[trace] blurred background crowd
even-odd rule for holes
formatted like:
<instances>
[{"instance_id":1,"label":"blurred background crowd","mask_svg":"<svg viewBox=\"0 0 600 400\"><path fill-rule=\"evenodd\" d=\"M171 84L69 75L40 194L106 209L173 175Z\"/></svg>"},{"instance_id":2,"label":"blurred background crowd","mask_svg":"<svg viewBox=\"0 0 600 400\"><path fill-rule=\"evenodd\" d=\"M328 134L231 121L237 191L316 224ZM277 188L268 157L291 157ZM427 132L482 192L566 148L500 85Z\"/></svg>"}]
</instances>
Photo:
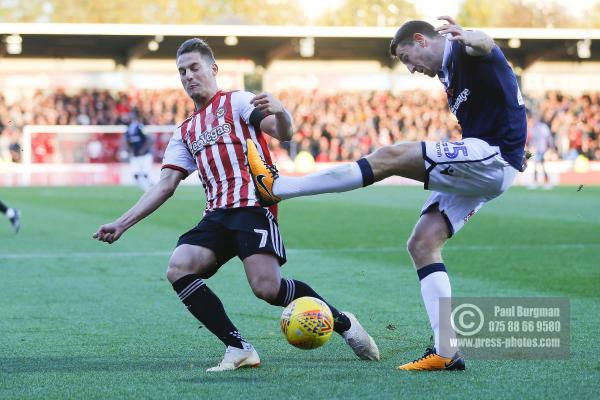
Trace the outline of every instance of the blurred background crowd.
<instances>
[{"instance_id":1,"label":"blurred background crowd","mask_svg":"<svg viewBox=\"0 0 600 400\"><path fill-rule=\"evenodd\" d=\"M455 140L460 138L460 130L455 118L449 111L443 92L407 91L395 95L389 92L340 92L335 94L318 92L285 91L276 94L292 114L295 124L295 133L292 141L285 144L271 143L276 160L293 158L301 151L307 151L319 162L354 160L384 145L405 140ZM32 96L8 101L0 93L0 156L3 161L21 162L22 130L25 125L118 125L126 122L126 115L134 108L138 110L142 122L146 125L173 125L181 122L193 112L193 104L181 90L135 90L126 93L88 90L75 93L60 91L39 92ZM551 91L539 96L527 98L528 107L532 112L530 118L538 118L550 128L553 143L546 156L548 160L573 159L582 154L591 160L600 160L600 92L574 96ZM90 136L89 151L80 162L119 162L119 142L114 135L95 134ZM38 134L33 137L33 162L51 161L54 152L53 136L49 134ZM169 132L155 136L154 153L155 161L159 162L170 136Z\"/></svg>"}]
</instances>

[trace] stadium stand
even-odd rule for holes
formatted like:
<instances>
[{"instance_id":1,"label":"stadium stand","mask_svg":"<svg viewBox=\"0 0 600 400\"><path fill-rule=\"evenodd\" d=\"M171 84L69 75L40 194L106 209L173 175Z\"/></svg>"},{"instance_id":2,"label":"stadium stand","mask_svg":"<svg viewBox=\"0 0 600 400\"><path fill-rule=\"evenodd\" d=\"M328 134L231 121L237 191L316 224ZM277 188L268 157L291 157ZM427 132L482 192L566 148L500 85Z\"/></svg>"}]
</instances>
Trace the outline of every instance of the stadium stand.
<instances>
[{"instance_id":1,"label":"stadium stand","mask_svg":"<svg viewBox=\"0 0 600 400\"><path fill-rule=\"evenodd\" d=\"M265 86L276 91L294 115L297 130L292 141L283 148L273 142L275 159L281 162L290 162L300 153L309 154L319 163L353 160L382 145L402 140L427 139L457 139L458 126L447 108L442 92L415 79L416 85L408 87L406 70L400 75L386 48L395 28L270 27L258 30L256 26L217 26L66 24L2 24L0 34L21 37L22 45L18 52L4 54L0 74L0 165L3 169L0 180L6 184L24 184L33 182L32 174L50 171L44 165L86 164L94 174L93 182L102 182L108 168L122 161L120 115L136 106L155 137L154 160L159 164L169 135L168 127L181 121L192 112L192 104L178 87L177 76L171 64L157 72L155 62L171 63L178 43L191 36L207 37L220 59L238 63L224 76L231 82L223 87L245 87L256 91ZM549 161L558 160L560 174L577 166L576 159L593 160L580 169L598 174L594 181L600 182L600 154L599 136L600 130L600 83L594 69L600 59L600 30L566 29L495 29L485 29L496 41L523 79L522 84L531 109L539 109L554 138L554 148L546 155ZM299 73L282 78L275 73L277 63L286 62L304 66L307 61L356 63L360 60L377 63L376 75L370 80L363 78L372 72L348 72L345 80L321 69L322 76L307 86L307 75ZM320 85L328 81L347 84L343 89L327 90ZM144 71L135 72L133 65L137 62L149 63ZM564 74L564 68L579 70L579 74ZM302 49L307 38L312 38L310 49ZM236 37L236 46L224 39ZM363 85L355 88L351 85L358 80ZM545 62L552 67L535 68ZM123 172L111 170L115 177ZM109 182L124 182L110 177Z\"/></svg>"},{"instance_id":2,"label":"stadium stand","mask_svg":"<svg viewBox=\"0 0 600 400\"><path fill-rule=\"evenodd\" d=\"M395 95L389 92L335 93L288 91L277 94L295 117L296 132L291 143L283 150L273 141L278 156L294 158L301 151L307 151L319 162L331 162L357 159L383 145L404 140L453 140L459 138L459 128L455 119L448 110L443 93L433 94L422 91L409 91ZM8 102L0 95L0 153L3 159L19 162L19 150L22 146L21 133L24 125L121 125L121 116L135 107L139 110L145 125L174 125L193 112L193 105L179 90L133 90L126 93L93 90L69 93L59 90L46 93L41 91L30 97ZM539 109L543 120L550 126L555 146L548 155L549 160L567 159L571 160L582 154L591 160L600 160L600 92L577 96L565 95L558 92L550 92L541 96L527 99L533 109ZM72 158L57 160L64 163L81 162L97 163L118 162L119 137L115 135L98 133L89 137L86 147L89 151L78 158L70 152ZM32 162L39 163L55 161L51 133L37 133L32 138ZM155 142L155 160L159 162L168 138L158 133Z\"/></svg>"}]
</instances>

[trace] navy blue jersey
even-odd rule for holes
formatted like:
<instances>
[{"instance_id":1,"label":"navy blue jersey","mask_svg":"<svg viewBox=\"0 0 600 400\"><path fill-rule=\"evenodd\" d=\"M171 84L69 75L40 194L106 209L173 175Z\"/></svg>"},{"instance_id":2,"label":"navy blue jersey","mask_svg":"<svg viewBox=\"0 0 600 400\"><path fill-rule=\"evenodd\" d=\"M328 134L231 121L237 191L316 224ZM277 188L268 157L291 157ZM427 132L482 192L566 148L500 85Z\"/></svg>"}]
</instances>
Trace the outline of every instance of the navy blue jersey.
<instances>
[{"instance_id":1,"label":"navy blue jersey","mask_svg":"<svg viewBox=\"0 0 600 400\"><path fill-rule=\"evenodd\" d=\"M467 54L465 46L455 41L448 41L444 55L444 63L439 75L445 86L450 109L455 114L462 129L463 138L478 138L493 146L498 146L504 159L517 170L522 171L524 149L527 136L527 127L525 106L516 77L501 50L495 45L490 54L483 56L471 56Z\"/></svg>"},{"instance_id":2,"label":"navy blue jersey","mask_svg":"<svg viewBox=\"0 0 600 400\"><path fill-rule=\"evenodd\" d=\"M129 145L132 152L133 156L141 156L149 153L150 149L146 144L148 139L143 130L143 125L137 121L133 121L128 125L127 130L125 134L126 140Z\"/></svg>"}]
</instances>

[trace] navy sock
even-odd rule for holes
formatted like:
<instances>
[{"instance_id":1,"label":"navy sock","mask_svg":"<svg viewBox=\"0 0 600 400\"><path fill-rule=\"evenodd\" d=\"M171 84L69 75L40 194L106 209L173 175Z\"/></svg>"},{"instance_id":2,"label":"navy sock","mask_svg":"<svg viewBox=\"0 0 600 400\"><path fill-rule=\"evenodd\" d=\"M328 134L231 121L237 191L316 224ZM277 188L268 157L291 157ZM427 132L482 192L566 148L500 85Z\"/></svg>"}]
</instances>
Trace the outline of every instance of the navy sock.
<instances>
[{"instance_id":1,"label":"navy sock","mask_svg":"<svg viewBox=\"0 0 600 400\"><path fill-rule=\"evenodd\" d=\"M177 293L180 299L191 313L209 330L223 342L227 346L242 348L245 341L228 317L220 300L206 285L199 275L191 274L179 279L172 284L173 288Z\"/></svg>"},{"instance_id":2,"label":"navy sock","mask_svg":"<svg viewBox=\"0 0 600 400\"><path fill-rule=\"evenodd\" d=\"M444 264L445 263L433 263L417 270L417 275L418 273L419 280L422 280L427 276L434 272L438 272L440 271L447 272L446 268Z\"/></svg>"}]
</instances>

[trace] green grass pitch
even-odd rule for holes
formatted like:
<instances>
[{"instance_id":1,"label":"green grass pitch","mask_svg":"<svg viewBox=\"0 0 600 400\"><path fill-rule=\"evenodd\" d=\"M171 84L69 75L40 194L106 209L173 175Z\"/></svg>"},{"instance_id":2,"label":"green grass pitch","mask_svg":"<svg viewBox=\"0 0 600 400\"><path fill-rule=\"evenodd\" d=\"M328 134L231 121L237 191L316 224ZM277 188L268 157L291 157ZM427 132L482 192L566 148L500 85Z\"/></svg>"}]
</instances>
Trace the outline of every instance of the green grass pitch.
<instances>
[{"instance_id":1,"label":"green grass pitch","mask_svg":"<svg viewBox=\"0 0 600 400\"><path fill-rule=\"evenodd\" d=\"M446 247L445 256L455 296L568 296L571 301L571 359L556 361L468 361L466 372L408 373L395 370L397 364L419 357L429 343L430 329L421 299L418 280L404 246L427 193L415 187L377 187L346 193L286 201L280 208L280 223L289 258L283 275L306 281L338 308L354 312L378 342L383 357L380 363L359 361L337 335L321 349L303 352L288 345L277 330L281 310L253 297L238 259L230 261L208 284L219 295L242 334L254 344L262 358L261 368L208 375L204 370L220 361L224 347L188 314L164 277L168 258L179 235L197 223L203 208L202 188L184 187L159 211L130 230L113 246L90 239L99 225L113 219L135 202L140 193L136 188L104 187L100 188L3 188L0 199L22 209L22 232L14 236L5 220L0 218L0 399L93 399L97 398L292 399L331 398L347 399L474 398L600 398L600 346L597 333L600 325L600 188L563 187L548 191L515 188L483 208Z\"/></svg>"}]
</instances>

